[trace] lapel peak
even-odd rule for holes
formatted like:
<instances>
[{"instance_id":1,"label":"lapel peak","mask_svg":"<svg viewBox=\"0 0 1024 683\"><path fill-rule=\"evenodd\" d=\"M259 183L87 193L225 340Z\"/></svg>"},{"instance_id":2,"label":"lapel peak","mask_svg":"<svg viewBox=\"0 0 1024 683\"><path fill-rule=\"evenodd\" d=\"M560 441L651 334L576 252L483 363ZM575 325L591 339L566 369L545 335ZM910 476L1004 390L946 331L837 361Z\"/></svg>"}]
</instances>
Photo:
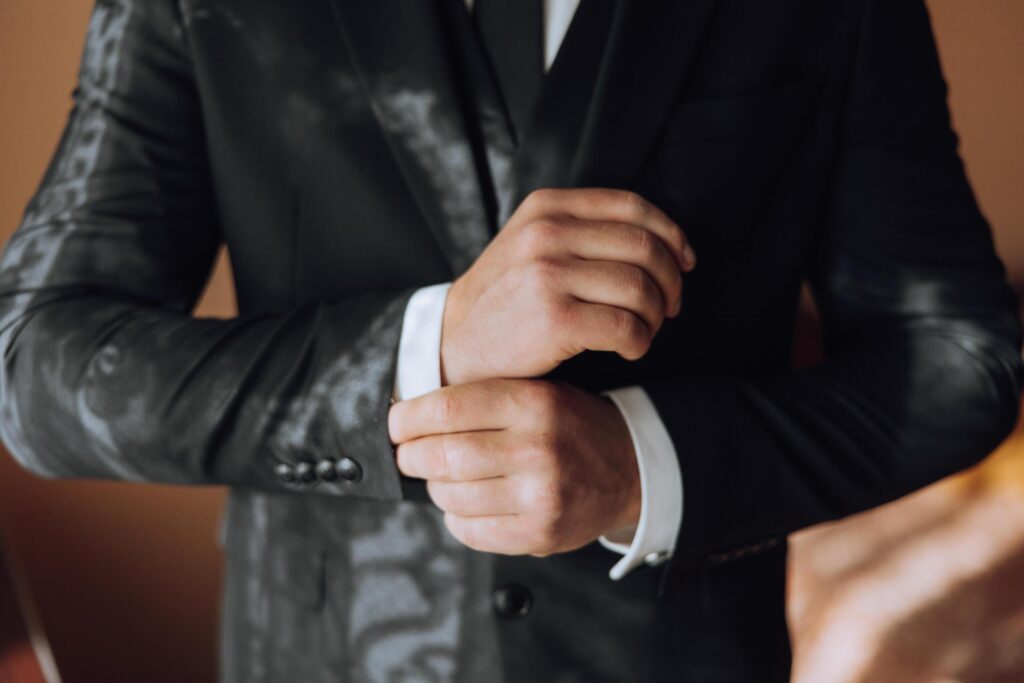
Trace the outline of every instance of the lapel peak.
<instances>
[{"instance_id":1,"label":"lapel peak","mask_svg":"<svg viewBox=\"0 0 1024 683\"><path fill-rule=\"evenodd\" d=\"M385 134L391 150L420 209L456 275L470 266L491 238L475 154L466 127L445 30L436 2L397 0L330 0L341 32L375 114Z\"/></svg>"},{"instance_id":2,"label":"lapel peak","mask_svg":"<svg viewBox=\"0 0 1024 683\"><path fill-rule=\"evenodd\" d=\"M662 128L672 104L677 97L692 67L719 0L619 0L588 116L572 164L570 175L573 183L588 186L629 188Z\"/></svg>"},{"instance_id":3,"label":"lapel peak","mask_svg":"<svg viewBox=\"0 0 1024 683\"><path fill-rule=\"evenodd\" d=\"M718 0L582 0L549 73L522 146L515 150L497 94L476 49L460 54L470 79L481 132L480 151L487 156L482 168L464 115L449 32L443 21L441 0L331 0L339 28L374 111L415 200L456 275L467 269L492 239L495 218L487 208L492 181L499 227L527 193L540 187L631 187L694 61Z\"/></svg>"}]
</instances>

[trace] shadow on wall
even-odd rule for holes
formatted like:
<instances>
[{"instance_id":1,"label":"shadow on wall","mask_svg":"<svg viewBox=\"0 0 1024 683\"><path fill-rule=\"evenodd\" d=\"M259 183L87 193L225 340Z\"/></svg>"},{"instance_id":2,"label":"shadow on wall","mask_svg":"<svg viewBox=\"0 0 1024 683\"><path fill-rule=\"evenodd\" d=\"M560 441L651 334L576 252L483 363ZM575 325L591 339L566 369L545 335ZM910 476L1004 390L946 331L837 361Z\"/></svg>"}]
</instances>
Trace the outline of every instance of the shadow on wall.
<instances>
[{"instance_id":1,"label":"shadow on wall","mask_svg":"<svg viewBox=\"0 0 1024 683\"><path fill-rule=\"evenodd\" d=\"M945 679L969 682L1024 680L1024 593L1013 580L1022 575L1024 532L1024 438L1017 434L993 460L968 475L851 520L802 533L794 539L791 612L797 658L795 676L802 683L910 683ZM10 458L0 456L0 523L26 571L66 683L118 680L203 682L214 680L218 589L222 561L214 540L223 492L102 482L41 481L20 470ZM995 227L998 245L1017 283L1024 284L1024 195L1017 186L1024 177L1024 31L1024 3L1019 0L930 0L968 169L986 213ZM65 120L91 0L63 0L60 5L34 0L1 0L0 15L0 239L6 240L41 175ZM202 315L232 316L233 295L226 263L222 261L199 310Z\"/></svg>"}]
</instances>

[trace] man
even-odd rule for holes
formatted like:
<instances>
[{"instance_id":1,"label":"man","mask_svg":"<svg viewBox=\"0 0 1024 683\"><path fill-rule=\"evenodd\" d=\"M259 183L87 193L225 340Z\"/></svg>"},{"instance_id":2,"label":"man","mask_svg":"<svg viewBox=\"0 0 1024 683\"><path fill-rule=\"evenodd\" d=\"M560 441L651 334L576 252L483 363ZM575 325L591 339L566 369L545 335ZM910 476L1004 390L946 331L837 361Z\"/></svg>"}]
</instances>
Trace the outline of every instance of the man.
<instances>
[{"instance_id":1,"label":"man","mask_svg":"<svg viewBox=\"0 0 1024 683\"><path fill-rule=\"evenodd\" d=\"M40 475L229 485L221 676L228 681L785 681L791 664L783 607L787 532L884 503L977 462L1015 423L1021 371L1016 303L961 168L928 19L921 0L714 0L551 3L356 1L100 0L89 33L73 114L55 159L3 259L3 436L15 458ZM809 280L822 316L828 360L809 370L788 368L798 288ZM222 242L231 252L241 315L229 321L188 316Z\"/></svg>"}]
</instances>

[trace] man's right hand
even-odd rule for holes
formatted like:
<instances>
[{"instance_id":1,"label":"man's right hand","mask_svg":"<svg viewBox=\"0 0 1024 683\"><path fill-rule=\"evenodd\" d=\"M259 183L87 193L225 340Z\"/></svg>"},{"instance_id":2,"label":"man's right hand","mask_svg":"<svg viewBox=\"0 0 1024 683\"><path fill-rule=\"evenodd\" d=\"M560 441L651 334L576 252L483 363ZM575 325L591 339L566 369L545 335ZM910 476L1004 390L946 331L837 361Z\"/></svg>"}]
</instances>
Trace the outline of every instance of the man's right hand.
<instances>
[{"instance_id":1,"label":"man's right hand","mask_svg":"<svg viewBox=\"0 0 1024 683\"><path fill-rule=\"evenodd\" d=\"M603 189L547 189L531 192L472 266L454 282L447 296L443 320L441 351L441 377L444 385L498 377L538 377L586 349L612 351L631 361L643 357L666 316L673 317L681 310L682 273L693 269L696 258L682 230L654 205L633 192Z\"/></svg>"}]
</instances>

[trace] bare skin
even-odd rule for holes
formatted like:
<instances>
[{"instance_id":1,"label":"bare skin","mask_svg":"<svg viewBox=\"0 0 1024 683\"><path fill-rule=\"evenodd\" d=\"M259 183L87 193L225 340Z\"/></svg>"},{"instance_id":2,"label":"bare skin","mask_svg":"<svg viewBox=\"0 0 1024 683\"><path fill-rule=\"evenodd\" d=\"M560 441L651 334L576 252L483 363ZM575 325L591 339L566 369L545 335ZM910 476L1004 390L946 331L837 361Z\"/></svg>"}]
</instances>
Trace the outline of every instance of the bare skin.
<instances>
[{"instance_id":1,"label":"bare skin","mask_svg":"<svg viewBox=\"0 0 1024 683\"><path fill-rule=\"evenodd\" d=\"M475 263L450 287L444 312L441 351L442 389L394 405L389 414L389 430L402 474L425 479L431 500L443 510L447 529L467 546L492 553L543 555L575 549L603 535L624 543L631 539L639 520L641 493L636 457L625 421L616 407L606 399L565 384L534 379L585 350L613 351L629 361L643 357L666 317L679 315L684 274L695 267L696 257L682 230L659 209L633 192L602 189L545 190L529 194Z\"/></svg>"},{"instance_id":2,"label":"bare skin","mask_svg":"<svg viewBox=\"0 0 1024 683\"><path fill-rule=\"evenodd\" d=\"M682 273L692 269L696 261L682 230L654 205L631 192L596 189L548 190L530 193L469 270L452 284L444 314L441 354L442 384L454 384L494 377L537 377L586 349L616 352L630 361L644 355L666 316L675 316L681 307Z\"/></svg>"},{"instance_id":3,"label":"bare skin","mask_svg":"<svg viewBox=\"0 0 1024 683\"><path fill-rule=\"evenodd\" d=\"M606 532L635 526L640 506L640 489L629 435L618 409L612 404L568 384L526 379L491 379L450 386L392 406L388 426L399 443L396 454L399 470L408 476L426 479L429 496L445 513L445 525L461 543L477 550L501 554L542 556L577 549Z\"/></svg>"}]
</instances>

